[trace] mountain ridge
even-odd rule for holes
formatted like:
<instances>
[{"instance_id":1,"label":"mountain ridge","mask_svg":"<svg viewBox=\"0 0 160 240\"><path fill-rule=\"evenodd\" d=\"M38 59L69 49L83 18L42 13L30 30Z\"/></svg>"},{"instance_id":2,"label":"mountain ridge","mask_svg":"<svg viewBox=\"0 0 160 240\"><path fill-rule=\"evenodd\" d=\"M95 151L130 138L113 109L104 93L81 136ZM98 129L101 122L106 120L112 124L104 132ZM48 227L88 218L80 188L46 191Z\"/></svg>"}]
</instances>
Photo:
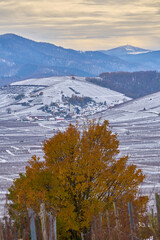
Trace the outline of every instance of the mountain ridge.
<instances>
[{"instance_id":1,"label":"mountain ridge","mask_svg":"<svg viewBox=\"0 0 160 240\"><path fill-rule=\"evenodd\" d=\"M7 34L3 35L0 35L0 75L1 85L11 83L11 82L30 78L34 77L38 77L61 76L68 75L91 76L96 76L102 72L107 71L123 70L123 69L127 70L128 68L132 69L132 64L128 64L125 60L110 56L97 51L88 51L84 52L71 49L66 49L62 47L58 47L53 44L33 41L14 34Z\"/></svg>"},{"instance_id":2,"label":"mountain ridge","mask_svg":"<svg viewBox=\"0 0 160 240\"><path fill-rule=\"evenodd\" d=\"M128 72L152 70L160 71L160 51L144 52L147 50L127 45L123 46L125 50L129 49L134 51L143 51L144 54L123 54L115 56L112 56L101 51L77 51L72 49L68 49L45 42L38 42L10 33L6 34L0 36L0 86L2 86L17 81L32 78L39 78L55 76L78 75L76 76L95 77L104 72ZM123 48L119 47L114 49L114 53L120 49ZM113 51L111 48L110 52Z\"/></svg>"}]
</instances>

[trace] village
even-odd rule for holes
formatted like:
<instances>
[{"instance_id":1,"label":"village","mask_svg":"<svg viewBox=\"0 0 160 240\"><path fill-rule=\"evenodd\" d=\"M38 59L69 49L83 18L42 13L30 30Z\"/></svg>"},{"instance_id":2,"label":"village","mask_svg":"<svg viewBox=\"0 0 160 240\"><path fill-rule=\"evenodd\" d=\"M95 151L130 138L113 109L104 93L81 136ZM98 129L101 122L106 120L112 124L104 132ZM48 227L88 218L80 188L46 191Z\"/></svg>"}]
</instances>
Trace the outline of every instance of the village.
<instances>
[{"instance_id":1,"label":"village","mask_svg":"<svg viewBox=\"0 0 160 240\"><path fill-rule=\"evenodd\" d=\"M39 121L63 121L67 120L76 119L89 116L99 112L105 111L107 109L111 107L104 102L105 103L101 103L91 102L89 103L83 107L79 105L73 105L69 103L65 105L63 103L57 102L55 103L51 103L50 105L46 105L40 108L39 110L41 110L39 116L38 114L34 115L32 114L28 115L21 119L23 121L28 121L32 122Z\"/></svg>"}]
</instances>

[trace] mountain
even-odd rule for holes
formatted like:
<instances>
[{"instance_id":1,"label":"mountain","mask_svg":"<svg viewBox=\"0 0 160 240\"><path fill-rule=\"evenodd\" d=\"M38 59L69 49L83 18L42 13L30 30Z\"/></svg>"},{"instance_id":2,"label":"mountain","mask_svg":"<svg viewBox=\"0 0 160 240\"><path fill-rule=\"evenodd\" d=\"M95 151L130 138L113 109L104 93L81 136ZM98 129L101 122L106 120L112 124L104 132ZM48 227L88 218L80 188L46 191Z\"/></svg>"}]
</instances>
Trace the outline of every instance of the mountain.
<instances>
[{"instance_id":1,"label":"mountain","mask_svg":"<svg viewBox=\"0 0 160 240\"><path fill-rule=\"evenodd\" d=\"M129 64L125 61L116 57L110 56L97 51L91 51L85 52L62 48L52 44L40 42L36 42L13 34L6 34L0 36L0 86L15 81L30 78L36 78L54 76L74 75L85 76L96 76L102 72L111 71L117 71L132 70L132 64Z\"/></svg>"},{"instance_id":2,"label":"mountain","mask_svg":"<svg viewBox=\"0 0 160 240\"><path fill-rule=\"evenodd\" d=\"M142 70L140 71L147 70L151 70L160 71L160 51L153 51L140 48L129 45L124 45L126 46L123 46L108 50L100 51L101 52L108 55L112 56L117 57L125 61L129 64L135 67L134 71L137 71ZM136 66L139 66L137 69Z\"/></svg>"},{"instance_id":3,"label":"mountain","mask_svg":"<svg viewBox=\"0 0 160 240\"><path fill-rule=\"evenodd\" d=\"M42 42L38 42L21 37L14 34L5 34L0 36L0 86L6 85L13 82L31 78L41 78L55 76L66 76L73 75L90 77L94 77L105 72L129 72L140 71L155 70L160 71L160 51L151 51L127 45L106 51L78 51L71 49L66 49L62 47L59 47L53 44Z\"/></svg>"},{"instance_id":4,"label":"mountain","mask_svg":"<svg viewBox=\"0 0 160 240\"><path fill-rule=\"evenodd\" d=\"M144 68L150 70L155 70L160 71L160 51L150 51L152 52L143 53L135 55L128 54L128 55L121 56L121 60L122 59L130 63L130 64L134 64L134 63L138 64L142 66L142 64Z\"/></svg>"},{"instance_id":5,"label":"mountain","mask_svg":"<svg viewBox=\"0 0 160 240\"><path fill-rule=\"evenodd\" d=\"M103 50L100 52L107 54L111 56L122 57L126 55L132 54L133 55L141 54L142 53L147 53L151 51L149 50L148 50L136 47L129 45L125 45L120 47L119 47L108 50Z\"/></svg>"}]
</instances>

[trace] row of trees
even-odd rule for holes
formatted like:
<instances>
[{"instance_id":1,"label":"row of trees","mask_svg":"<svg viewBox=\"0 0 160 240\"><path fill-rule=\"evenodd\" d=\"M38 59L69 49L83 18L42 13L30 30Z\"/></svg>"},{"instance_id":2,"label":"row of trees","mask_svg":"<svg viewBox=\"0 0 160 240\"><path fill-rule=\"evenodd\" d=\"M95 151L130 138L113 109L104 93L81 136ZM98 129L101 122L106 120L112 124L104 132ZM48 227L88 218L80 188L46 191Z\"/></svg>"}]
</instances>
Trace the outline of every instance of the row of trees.
<instances>
[{"instance_id":1,"label":"row of trees","mask_svg":"<svg viewBox=\"0 0 160 240\"><path fill-rule=\"evenodd\" d=\"M50 216L57 221L57 233L58 239L94 239L97 229L101 229L96 239L104 239L111 234L110 229L114 229L122 233L126 232L126 236L121 239L129 239L130 231L128 208L128 202L131 203L134 209L138 210L133 218L137 218L136 224L137 234L143 235L143 239L147 238L150 232L146 223L146 204L148 199L145 197L139 197L138 193L139 185L143 182L144 176L141 171L134 165L127 165L128 156L119 157L119 144L116 134L112 133L107 120L102 123L93 121L88 121L82 126L70 124L68 128L63 132L59 132L50 139L45 141L43 146L44 154L44 161L35 156L28 162L25 174L20 174L9 190L9 203L8 210L13 223L19 231L19 235L25 239L26 228L28 221L28 212L33 212L36 217L36 222L42 226L42 230L43 239L48 239L47 232L46 221L50 221ZM119 239L119 235L115 235L113 239ZM117 215L122 220L117 220ZM41 223L38 222L41 218Z\"/></svg>"}]
</instances>

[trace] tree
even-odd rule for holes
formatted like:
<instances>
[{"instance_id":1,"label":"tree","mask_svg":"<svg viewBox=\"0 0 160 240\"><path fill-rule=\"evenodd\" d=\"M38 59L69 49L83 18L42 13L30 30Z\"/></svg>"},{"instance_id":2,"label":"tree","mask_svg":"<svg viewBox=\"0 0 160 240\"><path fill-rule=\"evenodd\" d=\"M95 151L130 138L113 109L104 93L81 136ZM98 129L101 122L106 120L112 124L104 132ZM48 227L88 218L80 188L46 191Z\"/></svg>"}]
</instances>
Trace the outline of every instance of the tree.
<instances>
[{"instance_id":1,"label":"tree","mask_svg":"<svg viewBox=\"0 0 160 240\"><path fill-rule=\"evenodd\" d=\"M11 108L7 108L6 110L8 114L11 114Z\"/></svg>"},{"instance_id":2,"label":"tree","mask_svg":"<svg viewBox=\"0 0 160 240\"><path fill-rule=\"evenodd\" d=\"M107 120L102 123L93 121L88 121L82 126L70 124L68 128L63 132L60 131L50 139L45 141L43 148L45 154L43 162L35 156L29 162L29 164L26 168L26 173L16 180L10 190L10 198L14 204L15 208L19 207L24 205L37 211L40 207L42 201L46 203L49 212L52 207L57 216L59 232L65 238L67 232L70 239L80 239L80 236L89 230L92 224L93 218L111 208L113 202L117 202L123 199L126 203L135 199L138 192L138 186L142 183L144 176L141 171L134 165L127 165L128 156L118 158L119 150L118 151L119 143L116 134L113 134Z\"/></svg>"}]
</instances>

